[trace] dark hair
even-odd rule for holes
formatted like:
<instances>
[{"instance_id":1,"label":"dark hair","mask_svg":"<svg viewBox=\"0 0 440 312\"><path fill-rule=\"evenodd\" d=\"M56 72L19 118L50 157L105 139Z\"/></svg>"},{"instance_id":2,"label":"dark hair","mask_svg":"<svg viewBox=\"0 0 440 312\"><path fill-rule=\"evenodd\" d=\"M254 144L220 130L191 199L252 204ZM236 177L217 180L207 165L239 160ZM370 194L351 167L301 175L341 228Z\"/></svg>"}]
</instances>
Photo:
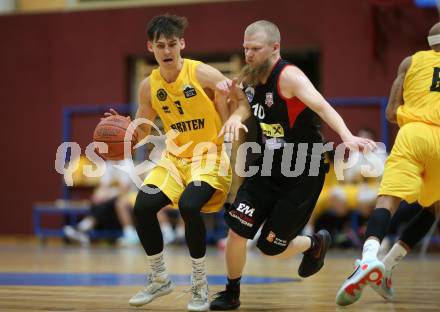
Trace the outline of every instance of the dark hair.
<instances>
[{"instance_id":1,"label":"dark hair","mask_svg":"<svg viewBox=\"0 0 440 312\"><path fill-rule=\"evenodd\" d=\"M172 15L167 13L167 14L155 16L148 24L146 30L146 34L149 41L154 41L159 39L161 35L168 39L173 38L171 37L183 38L184 31L188 24L186 17L176 16L178 15Z\"/></svg>"}]
</instances>

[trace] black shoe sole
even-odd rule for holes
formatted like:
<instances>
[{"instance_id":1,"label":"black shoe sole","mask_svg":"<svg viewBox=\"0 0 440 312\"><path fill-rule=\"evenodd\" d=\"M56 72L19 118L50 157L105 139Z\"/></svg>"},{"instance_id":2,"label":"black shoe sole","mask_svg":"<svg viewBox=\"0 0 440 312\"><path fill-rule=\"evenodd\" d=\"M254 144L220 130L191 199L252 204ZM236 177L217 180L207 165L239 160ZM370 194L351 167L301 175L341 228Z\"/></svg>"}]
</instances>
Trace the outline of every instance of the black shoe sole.
<instances>
[{"instance_id":1,"label":"black shoe sole","mask_svg":"<svg viewBox=\"0 0 440 312\"><path fill-rule=\"evenodd\" d=\"M239 308L240 307L240 303L237 305L236 305L225 307L212 305L210 306L210 310L217 311L218 311L235 310Z\"/></svg>"}]
</instances>

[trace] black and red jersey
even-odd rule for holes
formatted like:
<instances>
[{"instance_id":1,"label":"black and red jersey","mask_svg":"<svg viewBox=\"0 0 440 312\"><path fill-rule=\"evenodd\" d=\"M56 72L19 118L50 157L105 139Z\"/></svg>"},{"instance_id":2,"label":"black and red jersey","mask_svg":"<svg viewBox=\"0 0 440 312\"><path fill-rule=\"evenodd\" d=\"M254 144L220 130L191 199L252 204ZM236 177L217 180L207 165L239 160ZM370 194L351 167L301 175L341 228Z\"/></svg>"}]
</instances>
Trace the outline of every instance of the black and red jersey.
<instances>
[{"instance_id":1,"label":"black and red jersey","mask_svg":"<svg viewBox=\"0 0 440 312\"><path fill-rule=\"evenodd\" d=\"M266 145L267 149L280 149L284 147L285 143L317 143L322 142L322 137L320 133L320 126L318 116L309 108L296 97L288 99L283 97L280 93L279 85L279 81L282 71L288 66L294 66L285 61L280 59L273 68L265 84L245 88L245 92L250 103L252 112L260 127L261 133L261 143Z\"/></svg>"},{"instance_id":2,"label":"black and red jersey","mask_svg":"<svg viewBox=\"0 0 440 312\"><path fill-rule=\"evenodd\" d=\"M316 152L313 148L314 143L322 143L322 137L320 131L319 116L296 97L288 99L283 97L280 93L279 84L280 75L287 66L294 66L285 61L280 59L274 66L265 84L258 85L255 87L246 87L244 90L248 98L252 112L259 126L259 143L263 145L263 150L269 150L273 152L273 160L271 163L271 176L282 176L283 168L283 156L286 152L285 148L287 143L293 145L287 150L290 161L290 168L295 168L298 157L304 157L307 168L312 158L312 154ZM264 157L258 157L254 164L258 165L262 165L264 161ZM315 156L319 158L321 163L324 161L324 156L320 154ZM304 144L300 147L299 143L306 143L306 147Z\"/></svg>"}]
</instances>

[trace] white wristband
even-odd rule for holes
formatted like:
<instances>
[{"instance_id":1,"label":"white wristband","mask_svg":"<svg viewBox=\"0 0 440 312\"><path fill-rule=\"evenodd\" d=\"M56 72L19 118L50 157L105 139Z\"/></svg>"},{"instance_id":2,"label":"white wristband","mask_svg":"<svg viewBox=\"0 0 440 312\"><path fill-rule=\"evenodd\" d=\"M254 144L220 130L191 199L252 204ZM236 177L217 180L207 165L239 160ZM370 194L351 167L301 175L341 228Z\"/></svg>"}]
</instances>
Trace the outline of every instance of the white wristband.
<instances>
[{"instance_id":1,"label":"white wristband","mask_svg":"<svg viewBox=\"0 0 440 312\"><path fill-rule=\"evenodd\" d=\"M429 45L432 46L439 44L440 44L440 34L436 35L429 36L427 37Z\"/></svg>"}]
</instances>

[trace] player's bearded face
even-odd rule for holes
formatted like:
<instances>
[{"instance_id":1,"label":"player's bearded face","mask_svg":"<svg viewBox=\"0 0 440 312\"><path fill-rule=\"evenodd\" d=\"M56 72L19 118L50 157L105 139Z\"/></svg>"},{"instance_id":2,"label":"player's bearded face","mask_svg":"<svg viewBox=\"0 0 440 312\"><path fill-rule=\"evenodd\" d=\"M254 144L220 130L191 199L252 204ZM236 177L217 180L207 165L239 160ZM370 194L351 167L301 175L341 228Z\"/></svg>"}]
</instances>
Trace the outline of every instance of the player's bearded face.
<instances>
[{"instance_id":1,"label":"player's bearded face","mask_svg":"<svg viewBox=\"0 0 440 312\"><path fill-rule=\"evenodd\" d=\"M240 73L240 77L239 80L244 82L248 85L255 86L261 82L265 78L268 73L270 69L270 62L268 58L266 58L266 59L259 63L248 64L243 67Z\"/></svg>"}]
</instances>

